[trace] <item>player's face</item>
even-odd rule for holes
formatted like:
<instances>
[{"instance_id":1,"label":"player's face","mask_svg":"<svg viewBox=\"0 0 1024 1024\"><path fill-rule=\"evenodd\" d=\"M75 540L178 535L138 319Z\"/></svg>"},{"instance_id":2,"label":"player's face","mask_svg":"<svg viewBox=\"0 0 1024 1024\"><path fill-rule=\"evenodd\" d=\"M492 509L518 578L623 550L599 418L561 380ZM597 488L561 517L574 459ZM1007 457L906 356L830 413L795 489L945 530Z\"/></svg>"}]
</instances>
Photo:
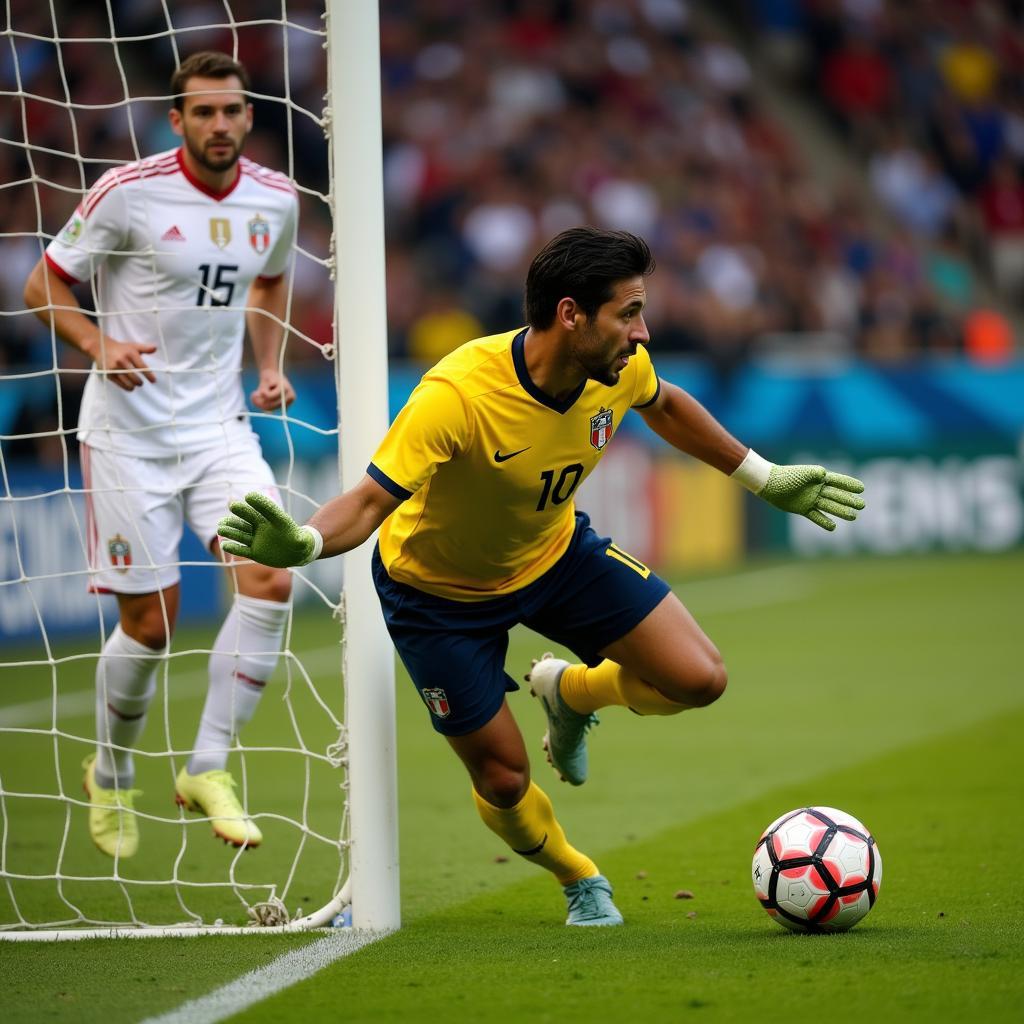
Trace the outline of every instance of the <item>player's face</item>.
<instances>
[{"instance_id":1,"label":"player's face","mask_svg":"<svg viewBox=\"0 0 1024 1024\"><path fill-rule=\"evenodd\" d=\"M238 160L246 138L252 127L252 107L246 101L240 81L235 75L220 79L193 77L186 82L183 110L171 110L171 125L182 137L190 155L202 166L213 172L222 172L230 169Z\"/></svg>"},{"instance_id":2,"label":"player's face","mask_svg":"<svg viewBox=\"0 0 1024 1024\"><path fill-rule=\"evenodd\" d=\"M580 328L573 337L573 355L588 378L609 386L616 384L630 357L634 355L638 345L649 343L649 335L642 313L646 300L646 293L643 278L638 276L618 283L610 300L603 304L592 319L584 319Z\"/></svg>"}]
</instances>

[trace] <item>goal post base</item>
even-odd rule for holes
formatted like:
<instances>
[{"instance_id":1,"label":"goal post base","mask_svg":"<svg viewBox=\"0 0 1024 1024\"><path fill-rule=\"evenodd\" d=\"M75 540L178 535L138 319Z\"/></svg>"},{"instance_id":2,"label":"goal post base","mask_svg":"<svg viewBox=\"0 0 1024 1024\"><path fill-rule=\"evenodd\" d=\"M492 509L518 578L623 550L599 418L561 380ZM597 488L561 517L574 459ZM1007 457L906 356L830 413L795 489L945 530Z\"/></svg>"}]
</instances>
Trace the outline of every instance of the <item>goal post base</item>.
<instances>
[{"instance_id":1,"label":"goal post base","mask_svg":"<svg viewBox=\"0 0 1024 1024\"><path fill-rule=\"evenodd\" d=\"M99 928L0 933L0 941L37 942L56 942L103 939L191 938L217 936L261 936L287 934L328 934L332 933L357 935L363 940L362 944L381 939L398 929L366 929L350 928L338 929L323 925L298 927L294 925L263 927L224 927L208 926L125 928Z\"/></svg>"},{"instance_id":2,"label":"goal post base","mask_svg":"<svg viewBox=\"0 0 1024 1024\"><path fill-rule=\"evenodd\" d=\"M362 934L370 932L385 934L395 929L357 929L349 927L342 929L331 926L333 920L351 905L351 882L347 882L333 899L314 912L280 924L263 925L255 922L242 926L217 924L203 925L187 924L156 926L113 926L52 928L36 929L28 928L0 930L0 941L45 942L92 939L194 937L215 935L219 936L291 934L318 931L358 931Z\"/></svg>"}]
</instances>

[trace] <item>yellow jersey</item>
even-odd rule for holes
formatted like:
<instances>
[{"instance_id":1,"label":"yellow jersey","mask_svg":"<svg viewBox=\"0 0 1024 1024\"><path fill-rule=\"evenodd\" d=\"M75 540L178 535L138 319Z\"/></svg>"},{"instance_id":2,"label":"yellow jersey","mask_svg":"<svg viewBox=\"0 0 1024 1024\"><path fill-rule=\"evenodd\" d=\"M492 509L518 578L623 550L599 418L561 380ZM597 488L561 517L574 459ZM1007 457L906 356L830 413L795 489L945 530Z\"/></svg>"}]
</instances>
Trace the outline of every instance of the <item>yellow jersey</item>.
<instances>
[{"instance_id":1,"label":"yellow jersey","mask_svg":"<svg viewBox=\"0 0 1024 1024\"><path fill-rule=\"evenodd\" d=\"M382 564L393 579L438 596L461 601L480 601L513 592L536 580L558 560L568 547L575 525L574 491L597 465L628 409L653 404L661 388L645 346L639 346L613 387L588 380L561 403L539 389L529 377L524 359L525 328L468 342L441 360L424 375L380 444L367 473L403 502L380 527L379 542Z\"/></svg>"}]
</instances>

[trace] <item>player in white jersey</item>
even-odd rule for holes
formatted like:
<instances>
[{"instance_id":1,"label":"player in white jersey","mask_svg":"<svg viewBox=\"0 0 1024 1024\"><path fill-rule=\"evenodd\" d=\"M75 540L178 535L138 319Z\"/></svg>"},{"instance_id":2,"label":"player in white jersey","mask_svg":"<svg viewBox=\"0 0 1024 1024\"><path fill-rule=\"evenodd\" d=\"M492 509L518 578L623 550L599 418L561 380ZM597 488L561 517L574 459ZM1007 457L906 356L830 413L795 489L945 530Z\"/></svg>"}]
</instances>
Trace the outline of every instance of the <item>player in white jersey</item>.
<instances>
[{"instance_id":1,"label":"player in white jersey","mask_svg":"<svg viewBox=\"0 0 1024 1024\"><path fill-rule=\"evenodd\" d=\"M264 412L289 404L295 395L281 366L288 269L297 226L297 196L288 178L240 156L253 119L246 69L222 53L204 52L188 58L172 77L171 127L184 141L180 148L109 171L93 186L27 279L25 300L60 337L95 361L84 394L78 428L89 516L91 587L118 595L120 622L105 644L97 668L97 752L84 762L92 839L105 854L130 857L138 845L132 752L156 688L156 667L166 656L179 608L178 546L185 521L217 558L221 556L216 527L226 501L251 489L276 497L275 483L249 424L241 384L242 339L247 326L259 371L259 384L249 398ZM240 805L226 763L234 737L249 719L276 664L289 609L291 582L288 571L248 564L232 566L235 598L211 653L209 690L191 757L176 778L177 802L212 819L214 833L237 846L258 846L262 833ZM97 314L95 322L81 311L70 285L92 280Z\"/></svg>"}]
</instances>

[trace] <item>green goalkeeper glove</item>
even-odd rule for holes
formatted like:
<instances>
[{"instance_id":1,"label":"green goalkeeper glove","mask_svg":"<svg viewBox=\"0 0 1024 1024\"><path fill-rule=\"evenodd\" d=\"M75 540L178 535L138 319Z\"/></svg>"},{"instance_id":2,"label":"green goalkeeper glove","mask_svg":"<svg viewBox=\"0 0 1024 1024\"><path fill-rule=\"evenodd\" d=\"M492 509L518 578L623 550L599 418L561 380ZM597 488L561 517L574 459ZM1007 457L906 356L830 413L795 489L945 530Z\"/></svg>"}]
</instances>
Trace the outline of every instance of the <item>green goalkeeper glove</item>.
<instances>
[{"instance_id":1,"label":"green goalkeeper glove","mask_svg":"<svg viewBox=\"0 0 1024 1024\"><path fill-rule=\"evenodd\" d=\"M760 497L781 510L805 516L821 528L831 532L837 525L830 515L848 521L857 519L857 512L864 509L866 503L858 495L864 491L864 483L853 477L828 471L824 467L815 465L776 465L769 463L751 449L733 475L738 481Z\"/></svg>"},{"instance_id":2,"label":"green goalkeeper glove","mask_svg":"<svg viewBox=\"0 0 1024 1024\"><path fill-rule=\"evenodd\" d=\"M280 568L306 565L316 559L322 550L323 540L319 532L313 527L299 525L271 499L258 492L249 492L243 501L230 502L229 508L233 515L223 518L218 525L218 534L222 537L221 550L225 553L250 559L265 565Z\"/></svg>"}]
</instances>

